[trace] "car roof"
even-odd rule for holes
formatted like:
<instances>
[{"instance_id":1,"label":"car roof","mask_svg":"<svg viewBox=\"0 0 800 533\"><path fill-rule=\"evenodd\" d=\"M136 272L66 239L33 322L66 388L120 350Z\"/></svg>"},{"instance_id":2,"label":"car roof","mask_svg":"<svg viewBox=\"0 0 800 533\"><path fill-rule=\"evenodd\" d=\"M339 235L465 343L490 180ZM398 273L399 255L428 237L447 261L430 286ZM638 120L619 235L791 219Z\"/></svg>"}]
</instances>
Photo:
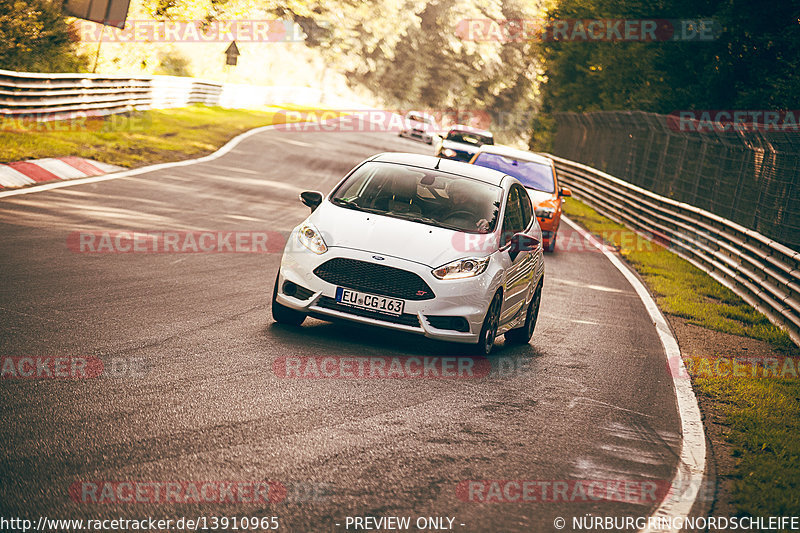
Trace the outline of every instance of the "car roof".
<instances>
[{"instance_id":1,"label":"car roof","mask_svg":"<svg viewBox=\"0 0 800 533\"><path fill-rule=\"evenodd\" d=\"M450 173L485 182L499 187L507 175L499 171L462 162L439 158L434 156L408 153L388 152L375 155L370 161L391 163Z\"/></svg>"},{"instance_id":2,"label":"car roof","mask_svg":"<svg viewBox=\"0 0 800 533\"><path fill-rule=\"evenodd\" d=\"M465 125L455 125L450 128L448 132L458 131L475 134L487 137L493 137L492 131L484 130Z\"/></svg>"},{"instance_id":3,"label":"car roof","mask_svg":"<svg viewBox=\"0 0 800 533\"><path fill-rule=\"evenodd\" d=\"M531 152L501 145L484 145L479 148L479 152L481 153L485 152L527 161L549 165L553 164L550 158Z\"/></svg>"}]
</instances>

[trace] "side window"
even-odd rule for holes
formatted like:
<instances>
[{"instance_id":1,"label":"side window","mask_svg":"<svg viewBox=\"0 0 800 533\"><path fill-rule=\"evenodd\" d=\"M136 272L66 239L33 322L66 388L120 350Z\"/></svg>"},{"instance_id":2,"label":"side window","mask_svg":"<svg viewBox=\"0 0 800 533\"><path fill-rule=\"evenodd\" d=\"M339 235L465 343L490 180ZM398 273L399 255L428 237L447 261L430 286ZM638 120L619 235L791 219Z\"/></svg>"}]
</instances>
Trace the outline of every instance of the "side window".
<instances>
[{"instance_id":1,"label":"side window","mask_svg":"<svg viewBox=\"0 0 800 533\"><path fill-rule=\"evenodd\" d=\"M511 187L506 205L506 209L503 222L503 232L502 237L504 245L509 243L513 235L523 230L525 226L518 187Z\"/></svg>"},{"instance_id":2,"label":"side window","mask_svg":"<svg viewBox=\"0 0 800 533\"><path fill-rule=\"evenodd\" d=\"M519 194L521 206L523 214L523 218L524 228L528 228L529 225L533 216L533 210L529 195L526 193L528 192L523 189L516 186L514 187L519 189L518 195Z\"/></svg>"}]
</instances>

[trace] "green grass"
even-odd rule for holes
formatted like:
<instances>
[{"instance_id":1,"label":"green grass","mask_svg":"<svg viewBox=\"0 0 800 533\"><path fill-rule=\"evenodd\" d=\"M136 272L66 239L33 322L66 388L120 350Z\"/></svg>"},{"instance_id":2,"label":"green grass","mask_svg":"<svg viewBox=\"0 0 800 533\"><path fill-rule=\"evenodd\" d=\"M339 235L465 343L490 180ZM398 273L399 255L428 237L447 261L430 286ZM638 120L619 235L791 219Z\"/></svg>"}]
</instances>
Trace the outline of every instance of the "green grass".
<instances>
[{"instance_id":1,"label":"green grass","mask_svg":"<svg viewBox=\"0 0 800 533\"><path fill-rule=\"evenodd\" d=\"M732 497L737 513L741 515L762 516L797 515L800 510L800 424L800 383L796 380L761 378L700 378L693 381L696 392L712 399L722 407L729 429L727 440L731 444L736 461L735 480Z\"/></svg>"},{"instance_id":2,"label":"green grass","mask_svg":"<svg viewBox=\"0 0 800 533\"><path fill-rule=\"evenodd\" d=\"M564 204L564 212L570 217L618 247L622 256L640 273L655 296L659 306L665 313L681 317L694 324L721 332L754 338L768 342L781 353L791 353L795 347L787 333L770 323L768 319L745 302L737 295L688 262L659 245L655 244L601 215L593 209L577 200L571 199Z\"/></svg>"},{"instance_id":3,"label":"green grass","mask_svg":"<svg viewBox=\"0 0 800 533\"><path fill-rule=\"evenodd\" d=\"M243 110L197 105L181 108L145 111L129 115L116 115L97 120L24 124L5 121L0 124L0 162L74 155L126 167L179 160L206 154L213 151L238 134L256 127L287 122L282 109L305 110L310 108L296 106L258 110Z\"/></svg>"},{"instance_id":4,"label":"green grass","mask_svg":"<svg viewBox=\"0 0 800 533\"><path fill-rule=\"evenodd\" d=\"M733 476L732 503L739 515L764 516L797 515L800 511L800 379L716 376L695 376L693 383L696 392L710 399L721 410L728 428L725 436L732 448L735 460L735 472L721 472ZM598 213L588 206L571 198L564 205L564 212L592 232L601 236L619 248L621 254L641 275L649 287L662 311L711 330L758 339L769 343L778 353L796 357L800 352L786 333L770 323L764 316L702 271L660 246L652 243Z\"/></svg>"}]
</instances>

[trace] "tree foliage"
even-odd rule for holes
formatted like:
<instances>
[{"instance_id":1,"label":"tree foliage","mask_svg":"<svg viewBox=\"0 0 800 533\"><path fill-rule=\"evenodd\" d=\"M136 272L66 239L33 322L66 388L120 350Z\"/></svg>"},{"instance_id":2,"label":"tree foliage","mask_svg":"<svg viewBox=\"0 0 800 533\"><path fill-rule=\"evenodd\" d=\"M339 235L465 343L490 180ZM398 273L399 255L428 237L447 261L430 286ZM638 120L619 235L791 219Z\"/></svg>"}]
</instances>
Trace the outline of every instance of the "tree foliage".
<instances>
[{"instance_id":1,"label":"tree foliage","mask_svg":"<svg viewBox=\"0 0 800 533\"><path fill-rule=\"evenodd\" d=\"M75 44L77 37L62 15L58 4L47 0L0 0L0 68L8 70L39 72L57 72L80 71L84 69L86 64L85 60L75 53Z\"/></svg>"},{"instance_id":2,"label":"tree foliage","mask_svg":"<svg viewBox=\"0 0 800 533\"><path fill-rule=\"evenodd\" d=\"M289 13L314 35L325 35L317 44L330 63L343 71L353 83L365 87L383 99L389 106L414 107L437 111L486 111L493 119L490 125L500 132L500 138L510 140L526 131L536 105L537 77L541 70L536 42L482 42L463 40L456 32L457 23L466 19L527 19L538 15L538 7L526 0L484 0L477 2L461 0L435 0L428 2L409 0L380 0L370 3L345 0L332 7L329 2L306 4L307 13Z\"/></svg>"},{"instance_id":3,"label":"tree foliage","mask_svg":"<svg viewBox=\"0 0 800 533\"><path fill-rule=\"evenodd\" d=\"M640 110L664 113L685 109L793 109L797 107L800 90L800 6L795 0L776 0L767 5L746 0L662 0L656 3L637 0L562 0L548 16L552 19L624 18L677 19L711 18L723 29L715 40L704 42L692 41L622 42L550 42L543 47L547 80L543 90L545 108L549 111L623 110Z\"/></svg>"}]
</instances>

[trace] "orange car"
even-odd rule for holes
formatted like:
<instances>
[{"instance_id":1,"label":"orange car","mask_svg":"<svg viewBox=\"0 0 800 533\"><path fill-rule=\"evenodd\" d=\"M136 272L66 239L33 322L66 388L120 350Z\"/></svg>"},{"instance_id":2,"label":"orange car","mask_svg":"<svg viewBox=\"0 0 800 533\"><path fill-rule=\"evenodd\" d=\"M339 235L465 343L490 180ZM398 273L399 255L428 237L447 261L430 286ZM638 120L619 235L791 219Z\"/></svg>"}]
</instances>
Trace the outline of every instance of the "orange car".
<instances>
[{"instance_id":1,"label":"orange car","mask_svg":"<svg viewBox=\"0 0 800 533\"><path fill-rule=\"evenodd\" d=\"M469 162L473 164L497 170L516 178L525 186L535 208L535 213L542 230L545 251L554 252L560 222L564 197L572 196L568 188L559 187L554 164L551 159L530 152L497 145L483 145Z\"/></svg>"}]
</instances>

